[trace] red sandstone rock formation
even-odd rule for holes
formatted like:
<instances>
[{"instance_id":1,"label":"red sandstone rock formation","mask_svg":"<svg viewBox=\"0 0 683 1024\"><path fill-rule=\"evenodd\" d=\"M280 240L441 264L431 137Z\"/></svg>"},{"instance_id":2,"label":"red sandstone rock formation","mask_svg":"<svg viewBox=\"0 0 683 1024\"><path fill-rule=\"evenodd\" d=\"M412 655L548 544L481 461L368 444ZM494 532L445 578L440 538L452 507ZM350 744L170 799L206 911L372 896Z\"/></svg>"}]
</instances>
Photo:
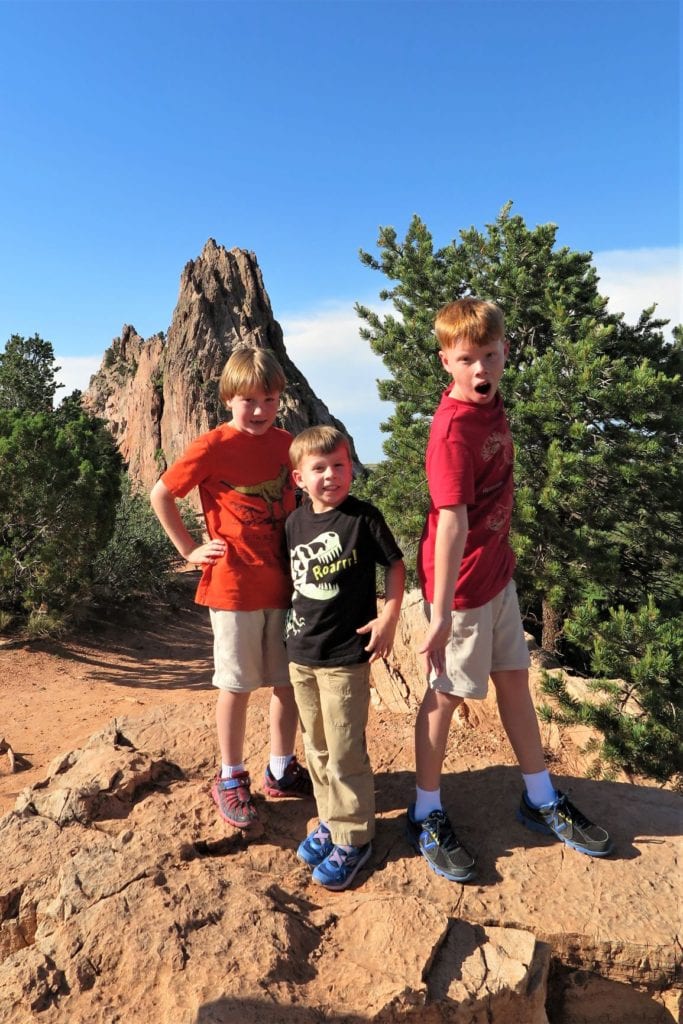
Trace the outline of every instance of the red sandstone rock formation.
<instances>
[{"instance_id":1,"label":"red sandstone rock formation","mask_svg":"<svg viewBox=\"0 0 683 1024\"><path fill-rule=\"evenodd\" d=\"M282 399L281 424L295 434L313 424L331 424L348 433L314 394L307 381L287 355L280 325L274 318L255 255L239 249L227 250L210 238L198 259L188 262L181 275L179 297L167 336L156 335L145 341L127 324L108 350L83 399L85 407L108 423L135 484L148 490L168 464L174 461L194 438L229 417L218 401L217 386L220 373L235 345L245 344L272 349L284 368L288 384Z\"/></svg>"}]
</instances>

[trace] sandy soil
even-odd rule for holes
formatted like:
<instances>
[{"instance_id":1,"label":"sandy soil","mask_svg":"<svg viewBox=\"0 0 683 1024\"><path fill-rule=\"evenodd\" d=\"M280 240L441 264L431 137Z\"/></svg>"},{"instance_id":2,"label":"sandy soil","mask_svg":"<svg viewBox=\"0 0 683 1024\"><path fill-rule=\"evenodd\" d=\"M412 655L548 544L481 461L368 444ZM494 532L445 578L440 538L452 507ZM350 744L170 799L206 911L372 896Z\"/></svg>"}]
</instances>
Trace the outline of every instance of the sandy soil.
<instances>
[{"instance_id":1,"label":"sandy soil","mask_svg":"<svg viewBox=\"0 0 683 1024\"><path fill-rule=\"evenodd\" d=\"M193 577L190 573L172 603L161 603L113 621L100 621L67 641L44 641L22 644L0 641L0 736L14 749L17 770L12 774L7 756L0 753L0 815L11 809L20 791L44 777L46 767L56 755L77 748L93 733L115 716L141 713L151 706L192 700L198 691L211 691L212 643L208 612L192 604Z\"/></svg>"},{"instance_id":2,"label":"sandy soil","mask_svg":"<svg viewBox=\"0 0 683 1024\"><path fill-rule=\"evenodd\" d=\"M192 701L200 691L211 692L212 636L207 610L192 604L196 575L190 572L180 579L178 593L171 599L111 620L101 621L67 640L19 643L0 640L0 740L5 739L16 755L16 770L12 773L8 757L0 752L0 816L10 810L21 790L43 779L46 768L55 757L82 745L91 735L116 716L140 714L156 705ZM483 730L460 730L457 742L447 756L444 770L465 770L485 758L490 764L514 764L514 757L497 718ZM368 743L375 770L391 770L392 750L413 750L412 716L396 716L383 709L372 709L368 729ZM575 771L576 766L566 752L549 756L554 772ZM253 700L268 700L269 690L255 694Z\"/></svg>"}]
</instances>

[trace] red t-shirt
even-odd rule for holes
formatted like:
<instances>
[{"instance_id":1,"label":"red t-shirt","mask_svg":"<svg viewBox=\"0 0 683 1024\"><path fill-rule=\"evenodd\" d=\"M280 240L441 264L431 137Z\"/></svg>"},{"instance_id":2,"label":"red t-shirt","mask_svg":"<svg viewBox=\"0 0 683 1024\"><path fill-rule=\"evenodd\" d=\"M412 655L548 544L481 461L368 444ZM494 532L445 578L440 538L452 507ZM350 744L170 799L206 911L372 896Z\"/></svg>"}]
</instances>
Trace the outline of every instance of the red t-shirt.
<instances>
[{"instance_id":1,"label":"red t-shirt","mask_svg":"<svg viewBox=\"0 0 683 1024\"><path fill-rule=\"evenodd\" d=\"M284 537L285 517L295 508L295 494L289 457L292 436L286 431L272 426L264 435L257 436L239 431L230 424L223 424L195 440L185 452L160 478L175 498L183 498L194 486L198 487L208 533L211 539L224 539L227 543L227 554L215 564L204 566L195 599L197 603L219 609L247 611L270 608L289 608L291 584Z\"/></svg>"},{"instance_id":2,"label":"red t-shirt","mask_svg":"<svg viewBox=\"0 0 683 1024\"><path fill-rule=\"evenodd\" d=\"M454 596L453 608L457 610L480 607L488 602L506 586L514 571L515 558L509 543L509 533L513 501L513 444L501 397L498 393L490 404L481 406L451 398L447 388L433 418L426 454L426 471L431 501L418 552L418 572L425 600L434 603L434 552L439 508L467 504L469 529Z\"/></svg>"}]
</instances>

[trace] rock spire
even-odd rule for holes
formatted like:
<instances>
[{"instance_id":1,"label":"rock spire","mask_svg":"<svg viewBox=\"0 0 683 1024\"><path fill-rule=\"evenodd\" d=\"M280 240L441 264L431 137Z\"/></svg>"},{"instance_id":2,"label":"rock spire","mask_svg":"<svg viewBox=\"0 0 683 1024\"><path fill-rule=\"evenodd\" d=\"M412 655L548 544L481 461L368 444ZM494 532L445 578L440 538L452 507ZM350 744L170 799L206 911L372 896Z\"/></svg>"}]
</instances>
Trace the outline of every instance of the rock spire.
<instances>
[{"instance_id":1,"label":"rock spire","mask_svg":"<svg viewBox=\"0 0 683 1024\"><path fill-rule=\"evenodd\" d=\"M177 303L167 335L159 334L145 340L128 324L105 354L100 370L94 375L83 399L86 409L108 422L135 485L149 490L161 472L179 456L191 440L229 418L217 397L219 375L235 346L245 344L272 349L284 369L288 383L282 398L281 425L295 434L311 424L330 424L348 434L343 424L333 416L286 353L281 325L275 320L255 254L237 248L227 250L209 238L198 258L187 263L182 273ZM356 468L360 466L350 437Z\"/></svg>"}]
</instances>

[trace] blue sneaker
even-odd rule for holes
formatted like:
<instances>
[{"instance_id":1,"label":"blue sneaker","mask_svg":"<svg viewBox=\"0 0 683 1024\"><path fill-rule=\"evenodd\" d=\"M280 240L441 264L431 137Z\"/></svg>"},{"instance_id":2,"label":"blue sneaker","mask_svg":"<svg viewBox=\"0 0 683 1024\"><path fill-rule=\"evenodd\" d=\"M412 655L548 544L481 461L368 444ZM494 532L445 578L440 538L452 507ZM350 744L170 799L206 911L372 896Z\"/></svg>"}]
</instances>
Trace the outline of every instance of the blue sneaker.
<instances>
[{"instance_id":1,"label":"blue sneaker","mask_svg":"<svg viewBox=\"0 0 683 1024\"><path fill-rule=\"evenodd\" d=\"M463 883L472 880L476 874L474 858L458 839L444 810L434 810L422 821L415 820L414 815L415 804L411 804L408 809L406 834L409 842L424 857L432 871L448 880Z\"/></svg>"},{"instance_id":2,"label":"blue sneaker","mask_svg":"<svg viewBox=\"0 0 683 1024\"><path fill-rule=\"evenodd\" d=\"M334 847L331 837L331 833L328 827L320 822L317 827L301 842L297 850L297 856L299 860L312 867L319 865L332 851Z\"/></svg>"},{"instance_id":3,"label":"blue sneaker","mask_svg":"<svg viewBox=\"0 0 683 1024\"><path fill-rule=\"evenodd\" d=\"M600 857L608 855L613 848L609 835L605 830L589 821L568 799L559 789L556 800L552 803L536 808L528 802L526 791L523 792L517 817L520 822L532 830L553 835L569 847L590 856Z\"/></svg>"},{"instance_id":4,"label":"blue sneaker","mask_svg":"<svg viewBox=\"0 0 683 1024\"><path fill-rule=\"evenodd\" d=\"M346 850L336 845L324 860L314 868L312 875L313 880L330 890L337 891L345 889L350 885L358 871L370 858L372 851L372 844L368 842L362 846Z\"/></svg>"}]
</instances>

